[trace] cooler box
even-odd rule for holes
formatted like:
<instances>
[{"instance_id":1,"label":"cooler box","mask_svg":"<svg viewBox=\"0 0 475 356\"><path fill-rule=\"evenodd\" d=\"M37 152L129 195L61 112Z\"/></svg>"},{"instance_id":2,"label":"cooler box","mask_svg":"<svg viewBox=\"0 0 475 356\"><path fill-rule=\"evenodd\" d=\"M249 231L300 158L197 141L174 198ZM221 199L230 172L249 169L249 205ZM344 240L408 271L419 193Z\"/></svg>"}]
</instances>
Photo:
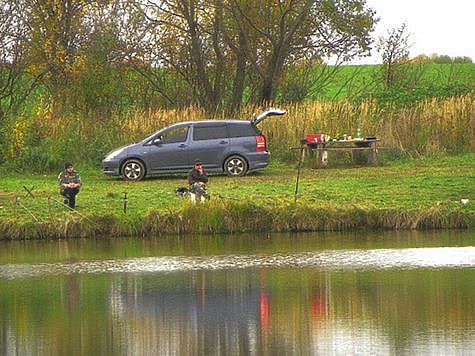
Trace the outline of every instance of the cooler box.
<instances>
[{"instance_id":1,"label":"cooler box","mask_svg":"<svg viewBox=\"0 0 475 356\"><path fill-rule=\"evenodd\" d=\"M328 135L324 134L306 134L306 143L308 144L317 143L326 142L327 140Z\"/></svg>"}]
</instances>

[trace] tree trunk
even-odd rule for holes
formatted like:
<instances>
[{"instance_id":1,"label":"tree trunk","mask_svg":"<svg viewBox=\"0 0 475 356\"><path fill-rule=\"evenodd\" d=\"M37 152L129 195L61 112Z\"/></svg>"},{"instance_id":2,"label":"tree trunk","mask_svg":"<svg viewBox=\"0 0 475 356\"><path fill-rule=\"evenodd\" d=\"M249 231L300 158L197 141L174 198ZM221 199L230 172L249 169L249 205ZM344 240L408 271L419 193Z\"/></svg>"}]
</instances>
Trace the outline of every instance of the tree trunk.
<instances>
[{"instance_id":1,"label":"tree trunk","mask_svg":"<svg viewBox=\"0 0 475 356\"><path fill-rule=\"evenodd\" d=\"M262 104L270 103L274 100L276 92L277 82L281 76L283 65L283 61L285 57L282 50L282 43L276 48L275 48L267 66L267 68L262 79L262 84L259 97L259 103Z\"/></svg>"},{"instance_id":2,"label":"tree trunk","mask_svg":"<svg viewBox=\"0 0 475 356\"><path fill-rule=\"evenodd\" d=\"M241 52L245 50L245 38L243 33L241 32L239 36L239 50L236 54L236 69L233 87L232 97L230 105L230 113L236 113L240 108L242 101L243 94L245 82L246 72L246 64L247 62L244 53Z\"/></svg>"},{"instance_id":3,"label":"tree trunk","mask_svg":"<svg viewBox=\"0 0 475 356\"><path fill-rule=\"evenodd\" d=\"M264 104L272 102L274 93L273 94L274 88L274 82L272 78L268 77L267 77L263 79L263 83L261 87L259 98L259 102L260 104Z\"/></svg>"},{"instance_id":4,"label":"tree trunk","mask_svg":"<svg viewBox=\"0 0 475 356\"><path fill-rule=\"evenodd\" d=\"M192 72L198 88L195 92L202 106L210 110L215 110L217 102L213 88L208 77L202 53L202 45L199 36L199 32L195 18L195 9L193 4L190 4L190 9L183 3L183 13L188 24L188 32L191 41L190 52L190 61L192 64Z\"/></svg>"},{"instance_id":5,"label":"tree trunk","mask_svg":"<svg viewBox=\"0 0 475 356\"><path fill-rule=\"evenodd\" d=\"M220 46L221 41L221 37L223 22L223 10L221 1L215 0L215 9L214 18L212 39L213 47L216 58L216 66L214 76L213 98L216 105L220 105L221 101L222 94L224 91L223 78L223 74L225 66L225 59ZM215 110L219 108L216 106Z\"/></svg>"}]
</instances>

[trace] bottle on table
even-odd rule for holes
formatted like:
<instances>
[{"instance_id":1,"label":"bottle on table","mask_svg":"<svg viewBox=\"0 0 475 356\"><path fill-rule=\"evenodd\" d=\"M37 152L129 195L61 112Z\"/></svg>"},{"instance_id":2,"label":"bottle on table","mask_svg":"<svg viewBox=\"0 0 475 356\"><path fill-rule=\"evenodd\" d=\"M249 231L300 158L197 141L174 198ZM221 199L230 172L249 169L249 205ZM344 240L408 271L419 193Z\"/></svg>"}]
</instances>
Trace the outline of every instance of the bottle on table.
<instances>
[{"instance_id":1,"label":"bottle on table","mask_svg":"<svg viewBox=\"0 0 475 356\"><path fill-rule=\"evenodd\" d=\"M358 127L357 130L356 137L360 139L362 138L362 132L361 128Z\"/></svg>"}]
</instances>

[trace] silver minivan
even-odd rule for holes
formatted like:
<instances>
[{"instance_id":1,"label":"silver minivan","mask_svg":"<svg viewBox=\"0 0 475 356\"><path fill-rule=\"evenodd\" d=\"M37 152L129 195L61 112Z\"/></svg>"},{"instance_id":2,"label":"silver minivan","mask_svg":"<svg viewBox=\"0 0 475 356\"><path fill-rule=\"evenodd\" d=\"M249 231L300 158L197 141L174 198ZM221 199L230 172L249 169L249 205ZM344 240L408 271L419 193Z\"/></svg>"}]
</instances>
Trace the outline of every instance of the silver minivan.
<instances>
[{"instance_id":1,"label":"silver minivan","mask_svg":"<svg viewBox=\"0 0 475 356\"><path fill-rule=\"evenodd\" d=\"M108 154L102 162L103 174L117 176L121 175L128 180L139 180L148 175L157 174L186 172L191 169L195 160L200 159L207 171L224 172L228 175L236 177L244 175L250 171L266 167L269 163L270 157L265 136L256 126L268 116L283 115L286 111L278 109L270 109L248 120L214 120L183 122L162 129L141 141L114 150Z\"/></svg>"}]
</instances>

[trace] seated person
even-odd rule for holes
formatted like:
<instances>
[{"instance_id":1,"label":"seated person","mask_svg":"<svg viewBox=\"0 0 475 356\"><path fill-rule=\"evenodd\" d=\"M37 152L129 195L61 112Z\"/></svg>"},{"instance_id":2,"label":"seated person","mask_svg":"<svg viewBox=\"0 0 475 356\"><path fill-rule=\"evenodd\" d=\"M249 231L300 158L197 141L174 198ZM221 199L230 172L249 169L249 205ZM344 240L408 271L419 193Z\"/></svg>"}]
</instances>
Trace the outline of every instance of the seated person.
<instances>
[{"instance_id":1,"label":"seated person","mask_svg":"<svg viewBox=\"0 0 475 356\"><path fill-rule=\"evenodd\" d=\"M65 165L65 169L60 173L58 177L58 181L60 186L60 194L65 197L64 204L68 206L73 209L75 208L75 200L76 196L79 192L82 183L78 172L75 171L72 163L68 162Z\"/></svg>"},{"instance_id":2,"label":"seated person","mask_svg":"<svg viewBox=\"0 0 475 356\"><path fill-rule=\"evenodd\" d=\"M208 178L205 173L204 168L200 160L195 160L194 167L190 170L188 174L189 192L195 194L202 202L205 197L209 199L209 195L206 191L206 183L208 182Z\"/></svg>"}]
</instances>

